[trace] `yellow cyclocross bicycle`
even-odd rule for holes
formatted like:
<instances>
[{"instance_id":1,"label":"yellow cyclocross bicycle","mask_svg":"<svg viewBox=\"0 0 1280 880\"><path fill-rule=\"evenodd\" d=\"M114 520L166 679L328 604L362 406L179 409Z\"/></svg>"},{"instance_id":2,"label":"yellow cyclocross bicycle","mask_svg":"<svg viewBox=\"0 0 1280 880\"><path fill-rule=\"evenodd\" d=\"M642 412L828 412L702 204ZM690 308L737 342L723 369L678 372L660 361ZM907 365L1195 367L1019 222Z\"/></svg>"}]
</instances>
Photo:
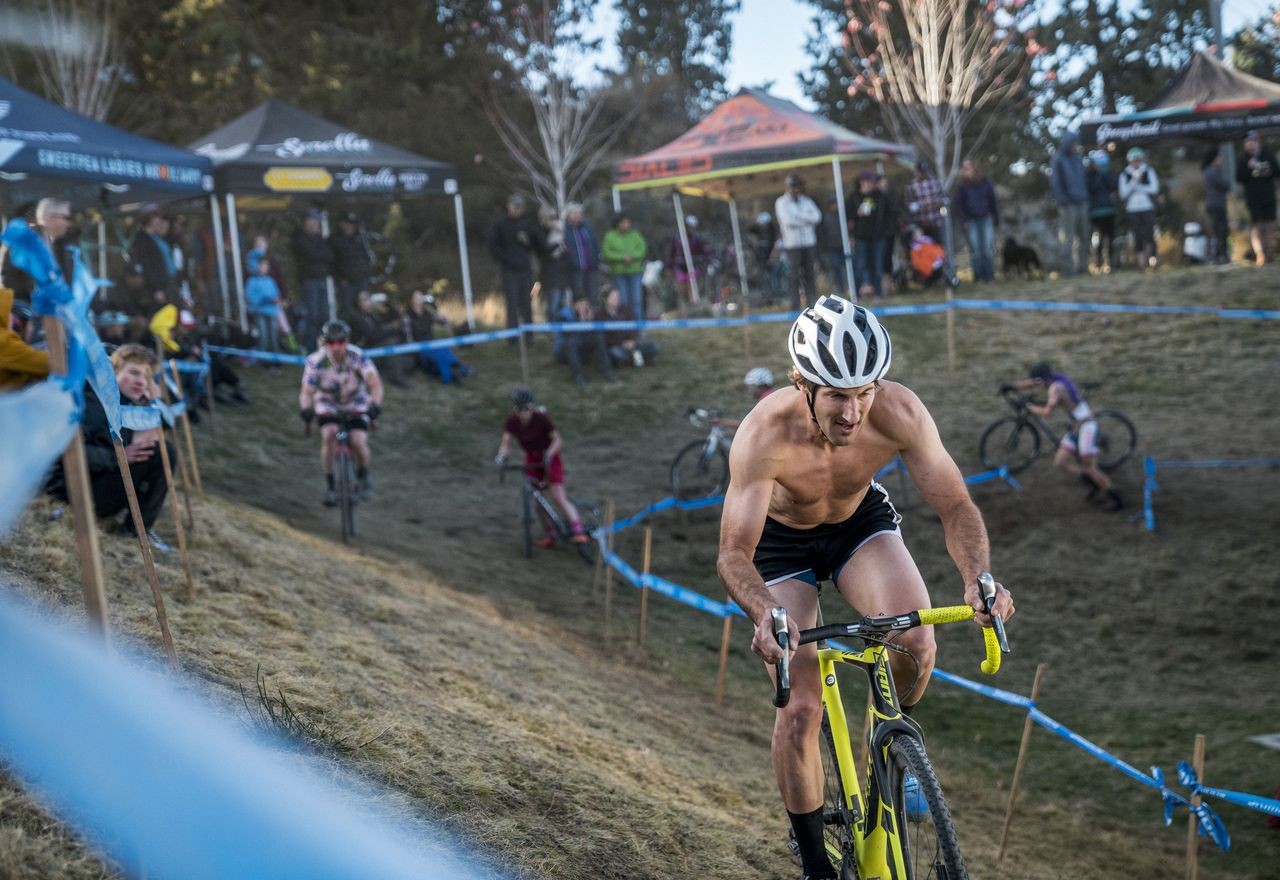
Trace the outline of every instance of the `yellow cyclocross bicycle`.
<instances>
[{"instance_id":1,"label":"yellow cyclocross bicycle","mask_svg":"<svg viewBox=\"0 0 1280 880\"><path fill-rule=\"evenodd\" d=\"M861 651L821 646L818 652L824 710L821 732L824 790L823 816L827 851L842 880L967 880L968 876L938 779L926 755L921 727L901 711L888 660L888 650L906 651L891 642L893 634L919 626L973 620L974 612L970 606L951 606L819 627L800 632L800 645L842 637L858 639L867 644ZM850 732L834 668L841 663L861 666L869 677L871 697L867 712L867 764L865 778L860 781ZM785 706L791 695L786 610L773 609L773 632L785 653L778 665L775 706ZM986 654L981 670L994 675L1008 649L1001 620L995 618L995 628L983 628ZM989 612L995 599L995 580L986 572L979 578ZM918 782L918 795L905 791L909 775Z\"/></svg>"}]
</instances>

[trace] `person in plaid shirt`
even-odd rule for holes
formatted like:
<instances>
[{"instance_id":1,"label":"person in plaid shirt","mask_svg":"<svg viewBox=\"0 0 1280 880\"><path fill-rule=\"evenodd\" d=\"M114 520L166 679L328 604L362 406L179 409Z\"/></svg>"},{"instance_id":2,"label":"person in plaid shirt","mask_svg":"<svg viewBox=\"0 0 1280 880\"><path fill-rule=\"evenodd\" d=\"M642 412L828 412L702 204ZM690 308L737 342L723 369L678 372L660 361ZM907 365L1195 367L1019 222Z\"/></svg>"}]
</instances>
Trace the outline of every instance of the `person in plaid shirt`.
<instances>
[{"instance_id":1,"label":"person in plaid shirt","mask_svg":"<svg viewBox=\"0 0 1280 880\"><path fill-rule=\"evenodd\" d=\"M916 178L904 188L904 203L912 219L912 223L919 226L925 234L937 241L943 240L941 235L942 223L941 211L946 202L946 197L941 182L933 176L931 163L926 160L920 160L916 166Z\"/></svg>"}]
</instances>

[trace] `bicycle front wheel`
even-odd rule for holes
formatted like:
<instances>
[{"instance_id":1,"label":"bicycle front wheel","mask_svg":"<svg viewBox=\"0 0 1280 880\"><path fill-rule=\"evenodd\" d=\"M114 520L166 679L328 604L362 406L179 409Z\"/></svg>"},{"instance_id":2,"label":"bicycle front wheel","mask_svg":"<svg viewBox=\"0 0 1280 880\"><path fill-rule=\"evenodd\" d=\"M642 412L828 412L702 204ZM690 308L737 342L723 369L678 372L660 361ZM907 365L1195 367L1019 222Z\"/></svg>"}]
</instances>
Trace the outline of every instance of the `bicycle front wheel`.
<instances>
[{"instance_id":1,"label":"bicycle front wheel","mask_svg":"<svg viewBox=\"0 0 1280 880\"><path fill-rule=\"evenodd\" d=\"M1110 471L1120 466L1132 455L1137 445L1137 437L1136 428L1126 416L1116 411L1099 411L1095 417L1098 425L1097 444L1099 452L1098 465L1103 471Z\"/></svg>"},{"instance_id":2,"label":"bicycle front wheel","mask_svg":"<svg viewBox=\"0 0 1280 880\"><path fill-rule=\"evenodd\" d=\"M575 545L579 553L587 563L594 564L599 551L599 547L594 535L595 531L600 527L602 520L601 512L596 506L582 499L576 498L570 498L578 512L584 532L589 536L590 540L585 543L579 543Z\"/></svg>"},{"instance_id":3,"label":"bicycle front wheel","mask_svg":"<svg viewBox=\"0 0 1280 880\"><path fill-rule=\"evenodd\" d=\"M723 491L728 481L728 459L723 449L717 447L711 455L706 454L707 441L694 441L678 453L671 466L671 479L673 494L681 500L693 500L717 495Z\"/></svg>"},{"instance_id":4,"label":"bicycle front wheel","mask_svg":"<svg viewBox=\"0 0 1280 880\"><path fill-rule=\"evenodd\" d=\"M969 876L959 849L957 837L936 775L919 740L906 736L894 737L889 749L895 771L894 788L895 814L907 870L907 880L968 880ZM912 810L905 796L903 784L907 774L914 776L919 785L919 800L923 800L922 809Z\"/></svg>"},{"instance_id":5,"label":"bicycle front wheel","mask_svg":"<svg viewBox=\"0 0 1280 880\"><path fill-rule=\"evenodd\" d=\"M984 467L990 470L1006 467L1011 474L1019 472L1031 465L1039 454L1040 436L1034 426L1016 416L1006 416L990 425L981 436L979 447L980 457Z\"/></svg>"},{"instance_id":6,"label":"bicycle front wheel","mask_svg":"<svg viewBox=\"0 0 1280 880\"><path fill-rule=\"evenodd\" d=\"M824 708L821 730L821 754L823 774L823 810L824 836L828 857L839 872L840 880L857 880L856 858L853 846L853 817L845 802L836 756L834 741L827 715ZM856 780L851 780L851 784L856 788Z\"/></svg>"},{"instance_id":7,"label":"bicycle front wheel","mask_svg":"<svg viewBox=\"0 0 1280 880\"><path fill-rule=\"evenodd\" d=\"M339 451L337 455L336 469L342 534L342 539L345 543L355 536L355 518L356 488L353 464L350 455L344 451Z\"/></svg>"}]
</instances>

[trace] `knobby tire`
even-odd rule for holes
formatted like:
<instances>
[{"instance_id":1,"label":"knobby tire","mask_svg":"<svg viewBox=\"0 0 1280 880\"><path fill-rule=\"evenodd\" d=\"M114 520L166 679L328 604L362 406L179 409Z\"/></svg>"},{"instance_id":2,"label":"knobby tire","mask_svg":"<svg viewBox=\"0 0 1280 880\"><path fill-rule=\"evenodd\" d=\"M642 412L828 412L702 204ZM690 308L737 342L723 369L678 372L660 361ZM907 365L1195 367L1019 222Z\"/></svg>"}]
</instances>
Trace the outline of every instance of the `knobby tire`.
<instances>
[{"instance_id":1,"label":"knobby tire","mask_svg":"<svg viewBox=\"0 0 1280 880\"><path fill-rule=\"evenodd\" d=\"M979 444L980 457L984 467L992 471L1004 466L1011 474L1018 473L1031 465L1039 455L1041 438L1038 430L1029 422L1012 415L1002 418L991 424L982 434Z\"/></svg>"},{"instance_id":2,"label":"knobby tire","mask_svg":"<svg viewBox=\"0 0 1280 880\"><path fill-rule=\"evenodd\" d=\"M1137 432L1132 422L1119 411L1099 411L1095 417L1098 423L1098 446L1099 450L1098 463L1099 468L1105 471L1114 470L1130 458L1137 446Z\"/></svg>"},{"instance_id":3,"label":"knobby tire","mask_svg":"<svg viewBox=\"0 0 1280 880\"><path fill-rule=\"evenodd\" d=\"M338 455L337 467L339 506L343 541L346 542L355 536L355 497L354 472L351 458L348 452L339 450Z\"/></svg>"},{"instance_id":4,"label":"knobby tire","mask_svg":"<svg viewBox=\"0 0 1280 880\"><path fill-rule=\"evenodd\" d=\"M910 736L897 736L890 743L890 754L895 772L895 811L908 867L908 880L969 880L949 812L939 782L920 741ZM903 778L908 772L917 778L928 808L927 815L915 820L908 819L903 789Z\"/></svg>"},{"instance_id":5,"label":"knobby tire","mask_svg":"<svg viewBox=\"0 0 1280 880\"><path fill-rule=\"evenodd\" d=\"M671 480L673 495L682 500L692 500L714 496L721 493L727 485L729 468L728 458L723 448L717 448L709 459L705 456L706 440L691 442L677 454L671 465Z\"/></svg>"}]
</instances>

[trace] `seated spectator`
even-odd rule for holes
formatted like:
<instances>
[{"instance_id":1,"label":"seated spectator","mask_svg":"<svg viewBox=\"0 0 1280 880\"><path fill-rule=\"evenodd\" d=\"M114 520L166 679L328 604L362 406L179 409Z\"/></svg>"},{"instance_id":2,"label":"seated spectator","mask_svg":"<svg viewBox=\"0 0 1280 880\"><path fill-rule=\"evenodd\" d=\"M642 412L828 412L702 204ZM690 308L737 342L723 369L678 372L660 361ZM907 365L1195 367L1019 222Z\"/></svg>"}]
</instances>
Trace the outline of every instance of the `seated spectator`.
<instances>
[{"instance_id":1,"label":"seated spectator","mask_svg":"<svg viewBox=\"0 0 1280 880\"><path fill-rule=\"evenodd\" d=\"M0 287L0 391L16 390L46 378L49 373L48 352L36 349L32 343L38 323L26 303L14 303L12 290Z\"/></svg>"},{"instance_id":2,"label":"seated spectator","mask_svg":"<svg viewBox=\"0 0 1280 880\"><path fill-rule=\"evenodd\" d=\"M211 351L209 359L214 400L221 405L247 404L251 402L238 375L232 365L231 356ZM215 323L197 328L193 337L192 348L202 353L206 345L243 349L252 347L252 338L239 329L238 325L229 323Z\"/></svg>"},{"instance_id":3,"label":"seated spectator","mask_svg":"<svg viewBox=\"0 0 1280 880\"><path fill-rule=\"evenodd\" d=\"M256 261L256 273L248 279L245 291L248 311L254 322L258 337L258 345L262 350L275 353L279 351L278 328L277 322L280 311L280 291L275 279L270 275L271 262L264 252Z\"/></svg>"},{"instance_id":4,"label":"seated spectator","mask_svg":"<svg viewBox=\"0 0 1280 880\"><path fill-rule=\"evenodd\" d=\"M433 338L435 325L441 325L448 329L447 319L437 310L435 297L416 289L411 296L408 308L403 317L406 341L411 342L429 341ZM452 347L440 347L419 352L416 356L416 366L422 369L428 376L438 376L443 384L451 384L470 374L472 369L463 364Z\"/></svg>"},{"instance_id":5,"label":"seated spectator","mask_svg":"<svg viewBox=\"0 0 1280 880\"><path fill-rule=\"evenodd\" d=\"M117 530L122 534L135 535L124 483L118 464L105 411L91 388L86 387L84 411L81 426L95 512L99 518L113 517L126 512ZM155 548L168 553L169 547L150 531L162 508L167 492L159 446L161 440L159 428L136 432L123 427L121 437L137 497L143 524ZM150 350L138 344L125 344L116 349L111 358L119 388L121 405L148 406L154 392L159 360ZM47 485L47 492L64 501L68 500L64 473L59 460Z\"/></svg>"},{"instance_id":6,"label":"seated spectator","mask_svg":"<svg viewBox=\"0 0 1280 880\"><path fill-rule=\"evenodd\" d=\"M573 380L578 387L584 387L588 384L582 369L584 359L596 356L601 374L610 382L618 381L609 358L603 335L599 330L558 334L556 356L568 364ZM570 307L566 308L559 318L566 322L588 322L598 320L589 299L584 293L578 296Z\"/></svg>"},{"instance_id":7,"label":"seated spectator","mask_svg":"<svg viewBox=\"0 0 1280 880\"><path fill-rule=\"evenodd\" d=\"M99 337L109 354L122 344L135 341L129 338L128 332L130 324L130 317L122 311L106 310L95 315L92 312L90 316Z\"/></svg>"},{"instance_id":8,"label":"seated spectator","mask_svg":"<svg viewBox=\"0 0 1280 880\"><path fill-rule=\"evenodd\" d=\"M630 363L639 368L653 361L659 349L655 341L641 338L637 329L605 331L604 340L612 362L616 365ZM602 319L612 321L636 321L635 315L630 306L623 302L620 288L615 286L610 289L605 299L605 313Z\"/></svg>"},{"instance_id":9,"label":"seated spectator","mask_svg":"<svg viewBox=\"0 0 1280 880\"><path fill-rule=\"evenodd\" d=\"M197 323L193 313L185 309L179 309L176 305L168 304L159 309L152 317L149 326L152 335L158 342L165 360L203 361L203 353L193 336ZM188 399L188 414L192 424L197 424L201 420L197 408L207 408L207 402L203 401L205 386L195 373L181 373L184 398Z\"/></svg>"},{"instance_id":10,"label":"seated spectator","mask_svg":"<svg viewBox=\"0 0 1280 880\"><path fill-rule=\"evenodd\" d=\"M946 263L946 253L944 248L917 225L911 227L909 251L912 269L924 284L930 285L943 277Z\"/></svg>"},{"instance_id":11,"label":"seated spectator","mask_svg":"<svg viewBox=\"0 0 1280 880\"><path fill-rule=\"evenodd\" d=\"M345 319L351 329L350 342L364 351L380 347L399 344L406 341L401 318L394 309L387 305L386 293L372 294L366 290L362 290L357 294L355 307ZM407 387L407 381L404 376L406 365L404 357L378 358L388 381L398 387Z\"/></svg>"}]
</instances>

